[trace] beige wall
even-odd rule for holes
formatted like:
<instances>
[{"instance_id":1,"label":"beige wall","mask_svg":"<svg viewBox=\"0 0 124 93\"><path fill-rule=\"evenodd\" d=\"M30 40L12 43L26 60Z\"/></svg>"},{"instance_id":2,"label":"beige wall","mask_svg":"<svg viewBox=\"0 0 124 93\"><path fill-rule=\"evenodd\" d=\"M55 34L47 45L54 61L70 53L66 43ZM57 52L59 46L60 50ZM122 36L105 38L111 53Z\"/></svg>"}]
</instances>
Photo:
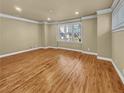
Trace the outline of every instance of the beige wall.
<instances>
[{"instance_id":1,"label":"beige wall","mask_svg":"<svg viewBox=\"0 0 124 93\"><path fill-rule=\"evenodd\" d=\"M58 25L56 24L49 24L48 26L48 30L47 28L48 32L47 30L48 40L47 45L49 46L56 47L57 45L57 33Z\"/></svg>"},{"instance_id":2,"label":"beige wall","mask_svg":"<svg viewBox=\"0 0 124 93\"><path fill-rule=\"evenodd\" d=\"M82 26L82 44L80 43L76 43L64 42L60 42L62 41L57 42L57 32L58 26L59 25L55 24L48 25L48 30L47 35L48 33L48 40L47 38L48 42L48 46L52 46L55 47L53 46L57 47L55 46L67 48L76 49L87 51L89 50L87 49L89 48L90 50L89 51L94 52L98 51L97 50L97 46L96 48L97 44L96 46L97 40L97 20L95 19L88 19L90 20L85 20L81 22Z\"/></svg>"},{"instance_id":3,"label":"beige wall","mask_svg":"<svg viewBox=\"0 0 124 93\"><path fill-rule=\"evenodd\" d=\"M97 20L97 51L99 56L104 57L111 58L112 53L111 55L112 52L111 47L112 49L112 42L111 44L112 40L111 42L112 35L111 37L112 33L111 29L112 25L111 26L112 23L111 14L105 14L103 15L98 15Z\"/></svg>"},{"instance_id":4,"label":"beige wall","mask_svg":"<svg viewBox=\"0 0 124 93\"><path fill-rule=\"evenodd\" d=\"M40 35L41 39L40 38L41 41L41 46L44 47L45 47L45 24L41 24L40 26L40 30L41 34L40 33L41 37Z\"/></svg>"},{"instance_id":5,"label":"beige wall","mask_svg":"<svg viewBox=\"0 0 124 93\"><path fill-rule=\"evenodd\" d=\"M3 54L18 51L28 49L33 47L44 46L50 46L57 47L55 46L62 47L76 49L87 51L88 47L92 52L96 52L96 19L85 20L81 22L83 26L82 31L83 34L82 35L83 44L79 43L73 43L61 42L57 42L57 32L58 26L57 24L53 24L49 25L47 24L39 25L25 22L21 21L13 20L11 19L1 18L2 28L0 30L0 34L2 38L3 39L0 39L0 48L3 48L0 51L1 54ZM3 47L1 47L2 44Z\"/></svg>"},{"instance_id":6,"label":"beige wall","mask_svg":"<svg viewBox=\"0 0 124 93\"><path fill-rule=\"evenodd\" d=\"M83 42L82 46L83 44L83 49L84 51L97 52L97 19L95 18L96 19L83 20L82 23L82 28L83 32L82 32L83 34L82 39L83 37L82 41L83 39L82 43ZM89 47L89 51L88 49Z\"/></svg>"},{"instance_id":7,"label":"beige wall","mask_svg":"<svg viewBox=\"0 0 124 93\"><path fill-rule=\"evenodd\" d=\"M120 71L124 70L124 31L121 31L117 32L113 32L112 35L112 57L114 61L118 66L121 70Z\"/></svg>"},{"instance_id":8,"label":"beige wall","mask_svg":"<svg viewBox=\"0 0 124 93\"><path fill-rule=\"evenodd\" d=\"M75 43L61 42L57 42L58 25L56 24L45 24L41 25L29 23L26 22L9 19L2 18L1 20L2 24L2 29L0 29L0 34L2 38L1 40L0 38L0 49L2 44L2 48L0 51L1 54L3 54L16 51L28 49L33 47L44 46L62 47L75 49L84 50L82 51L98 52L99 56L110 57L111 57L111 32L110 28L111 20L111 15L109 14L105 14L107 15L102 15L98 16L98 21L95 17L94 19L82 20L81 25L82 23L82 44L80 43ZM98 33L97 31L98 29ZM97 42L98 40L98 44ZM98 46L98 50L97 48Z\"/></svg>"},{"instance_id":9,"label":"beige wall","mask_svg":"<svg viewBox=\"0 0 124 93\"><path fill-rule=\"evenodd\" d=\"M58 47L68 48L73 49L82 50L82 44L80 43L67 42L59 41L58 43Z\"/></svg>"},{"instance_id":10,"label":"beige wall","mask_svg":"<svg viewBox=\"0 0 124 93\"><path fill-rule=\"evenodd\" d=\"M2 50L2 32L0 30L0 50ZM2 25L1 21L2 21L0 17L0 29L2 29ZM1 51L0 53L1 55Z\"/></svg>"},{"instance_id":11,"label":"beige wall","mask_svg":"<svg viewBox=\"0 0 124 93\"><path fill-rule=\"evenodd\" d=\"M119 1L112 13L112 58L116 65L118 69L119 69L123 76L123 82L124 80L124 0L119 0Z\"/></svg>"},{"instance_id":12,"label":"beige wall","mask_svg":"<svg viewBox=\"0 0 124 93\"><path fill-rule=\"evenodd\" d=\"M26 22L22 21L19 21L11 19L4 18L0 18L1 25L0 32L0 37L1 37L0 41L0 45L2 45L2 47L0 51L0 54L4 54L17 51L23 50L35 47L42 46L42 31L43 27L39 26L41 25Z\"/></svg>"}]
</instances>

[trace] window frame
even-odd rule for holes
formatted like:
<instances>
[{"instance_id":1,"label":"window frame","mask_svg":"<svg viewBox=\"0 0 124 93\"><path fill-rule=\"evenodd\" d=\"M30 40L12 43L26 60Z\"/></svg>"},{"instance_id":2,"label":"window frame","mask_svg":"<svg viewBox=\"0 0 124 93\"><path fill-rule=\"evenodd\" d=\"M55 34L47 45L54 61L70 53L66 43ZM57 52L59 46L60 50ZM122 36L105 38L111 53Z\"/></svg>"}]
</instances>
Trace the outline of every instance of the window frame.
<instances>
[{"instance_id":1,"label":"window frame","mask_svg":"<svg viewBox=\"0 0 124 93\"><path fill-rule=\"evenodd\" d=\"M82 34L83 33L82 30L82 26L81 22L71 22L69 23L62 23L58 24L57 39L58 40L56 41L61 42L74 43L82 43L83 39ZM80 30L81 42L76 41L72 40L61 40L60 37L60 32L59 34L60 30L60 26L62 25L75 24L77 24L75 23L80 24ZM73 33L72 32L72 34L73 34Z\"/></svg>"}]
</instances>

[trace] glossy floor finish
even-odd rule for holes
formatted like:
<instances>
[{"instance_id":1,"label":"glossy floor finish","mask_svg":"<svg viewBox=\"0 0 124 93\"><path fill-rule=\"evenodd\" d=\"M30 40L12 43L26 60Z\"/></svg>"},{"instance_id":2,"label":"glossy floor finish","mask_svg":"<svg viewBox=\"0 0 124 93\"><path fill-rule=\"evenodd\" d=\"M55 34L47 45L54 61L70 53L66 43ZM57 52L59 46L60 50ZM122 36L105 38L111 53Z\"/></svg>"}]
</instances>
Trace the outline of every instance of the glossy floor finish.
<instances>
[{"instance_id":1,"label":"glossy floor finish","mask_svg":"<svg viewBox=\"0 0 124 93\"><path fill-rule=\"evenodd\" d=\"M38 50L29 52L16 55L0 59L0 93L124 93L124 86L121 81L114 68L110 62L99 60L96 59L96 56L84 54L77 52L58 49L40 49Z\"/></svg>"}]
</instances>

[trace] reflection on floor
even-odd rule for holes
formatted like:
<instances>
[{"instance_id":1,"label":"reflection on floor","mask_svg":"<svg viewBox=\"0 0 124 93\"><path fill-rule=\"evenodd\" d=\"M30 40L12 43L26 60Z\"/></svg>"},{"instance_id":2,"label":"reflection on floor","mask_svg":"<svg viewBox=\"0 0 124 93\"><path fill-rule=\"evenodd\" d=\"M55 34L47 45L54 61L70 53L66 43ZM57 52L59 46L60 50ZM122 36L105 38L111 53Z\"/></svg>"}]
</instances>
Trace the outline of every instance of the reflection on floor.
<instances>
[{"instance_id":1,"label":"reflection on floor","mask_svg":"<svg viewBox=\"0 0 124 93\"><path fill-rule=\"evenodd\" d=\"M50 49L41 49L34 51L29 52L16 55L0 59L0 93L124 93L124 86L121 81L119 77L111 63L106 61L96 59L96 56L84 54L77 52L58 49L52 49L48 48Z\"/></svg>"}]
</instances>

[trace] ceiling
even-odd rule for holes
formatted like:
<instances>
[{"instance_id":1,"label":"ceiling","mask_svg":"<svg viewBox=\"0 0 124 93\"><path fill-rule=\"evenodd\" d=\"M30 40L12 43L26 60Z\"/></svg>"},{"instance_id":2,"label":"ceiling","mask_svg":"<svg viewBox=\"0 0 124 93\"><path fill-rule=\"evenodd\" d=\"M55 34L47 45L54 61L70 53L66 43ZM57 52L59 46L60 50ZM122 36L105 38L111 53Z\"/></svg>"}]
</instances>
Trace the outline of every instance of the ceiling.
<instances>
[{"instance_id":1,"label":"ceiling","mask_svg":"<svg viewBox=\"0 0 124 93\"><path fill-rule=\"evenodd\" d=\"M96 11L99 10L111 7L112 3L112 0L0 0L0 12L11 15L16 16L17 16L34 20L39 21L43 21L47 20L48 17L50 17L52 21L55 21L69 19L75 18L88 15L95 14ZM23 10L20 12L16 11L14 7L17 6L21 8ZM79 13L79 15L75 15L75 11L78 11Z\"/></svg>"}]
</instances>

